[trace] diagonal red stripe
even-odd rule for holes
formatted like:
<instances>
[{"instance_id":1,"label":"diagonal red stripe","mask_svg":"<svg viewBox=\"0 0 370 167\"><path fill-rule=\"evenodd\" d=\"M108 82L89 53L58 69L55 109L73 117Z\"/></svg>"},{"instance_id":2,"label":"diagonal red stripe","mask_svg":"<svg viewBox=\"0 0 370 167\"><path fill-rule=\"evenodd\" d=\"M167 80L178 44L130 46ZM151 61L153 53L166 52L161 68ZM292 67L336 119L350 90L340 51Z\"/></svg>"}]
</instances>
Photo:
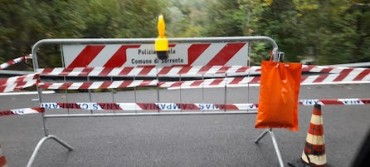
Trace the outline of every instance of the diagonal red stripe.
<instances>
[{"instance_id":1,"label":"diagonal red stripe","mask_svg":"<svg viewBox=\"0 0 370 167\"><path fill-rule=\"evenodd\" d=\"M62 69L62 70L59 75L63 76L67 76L76 68L66 68Z\"/></svg>"},{"instance_id":2,"label":"diagonal red stripe","mask_svg":"<svg viewBox=\"0 0 370 167\"><path fill-rule=\"evenodd\" d=\"M133 67L124 67L120 72L118 75L119 76L126 76L135 68Z\"/></svg>"},{"instance_id":3,"label":"diagonal red stripe","mask_svg":"<svg viewBox=\"0 0 370 167\"><path fill-rule=\"evenodd\" d=\"M346 77L347 77L350 72L354 70L352 69L345 69L342 71L341 72L334 80L335 81L341 81Z\"/></svg>"},{"instance_id":4,"label":"diagonal red stripe","mask_svg":"<svg viewBox=\"0 0 370 167\"><path fill-rule=\"evenodd\" d=\"M111 81L104 81L100 87L102 89L106 89L110 86L111 86L113 82Z\"/></svg>"},{"instance_id":5,"label":"diagonal red stripe","mask_svg":"<svg viewBox=\"0 0 370 167\"><path fill-rule=\"evenodd\" d=\"M45 82L47 83L41 83L37 85L39 88L44 89L49 89L47 88L53 84L49 82Z\"/></svg>"},{"instance_id":6,"label":"diagonal red stripe","mask_svg":"<svg viewBox=\"0 0 370 167\"><path fill-rule=\"evenodd\" d=\"M130 80L125 80L124 82L123 80L120 86L120 88L126 88L134 81Z\"/></svg>"},{"instance_id":7,"label":"diagonal red stripe","mask_svg":"<svg viewBox=\"0 0 370 167\"><path fill-rule=\"evenodd\" d=\"M8 78L4 79L0 79L0 86L1 86L5 85L8 81Z\"/></svg>"},{"instance_id":8,"label":"diagonal red stripe","mask_svg":"<svg viewBox=\"0 0 370 167\"><path fill-rule=\"evenodd\" d=\"M225 47L220 50L213 59L209 60L211 61L206 64L211 66L214 65L225 65L240 49L246 44L244 43L227 43Z\"/></svg>"},{"instance_id":9,"label":"diagonal red stripe","mask_svg":"<svg viewBox=\"0 0 370 167\"><path fill-rule=\"evenodd\" d=\"M121 67L126 63L127 59L127 57L126 50L130 48L138 48L141 46L139 45L122 45L109 60L105 63L103 67ZM109 56L108 54L107 56Z\"/></svg>"},{"instance_id":10,"label":"diagonal red stripe","mask_svg":"<svg viewBox=\"0 0 370 167\"><path fill-rule=\"evenodd\" d=\"M139 73L138 75L141 76L146 76L149 72L155 68L155 66L146 66L142 67L142 69Z\"/></svg>"},{"instance_id":11,"label":"diagonal red stripe","mask_svg":"<svg viewBox=\"0 0 370 167\"><path fill-rule=\"evenodd\" d=\"M245 72L249 69L251 68L248 66L244 66L239 68L236 70L236 73L241 73Z\"/></svg>"},{"instance_id":12,"label":"diagonal red stripe","mask_svg":"<svg viewBox=\"0 0 370 167\"><path fill-rule=\"evenodd\" d=\"M316 66L308 65L306 67L305 65L302 69L302 72L308 72L314 68Z\"/></svg>"},{"instance_id":13,"label":"diagonal red stripe","mask_svg":"<svg viewBox=\"0 0 370 167\"><path fill-rule=\"evenodd\" d=\"M259 83L260 81L260 77L253 77L254 78L250 81L251 85L253 83Z\"/></svg>"},{"instance_id":14,"label":"diagonal red stripe","mask_svg":"<svg viewBox=\"0 0 370 167\"><path fill-rule=\"evenodd\" d=\"M5 92L6 85L2 86L0 86L0 92Z\"/></svg>"},{"instance_id":15,"label":"diagonal red stripe","mask_svg":"<svg viewBox=\"0 0 370 167\"><path fill-rule=\"evenodd\" d=\"M183 83L184 85L184 81L178 81L180 82L175 82L175 83L170 86L172 87L178 87L182 86Z\"/></svg>"},{"instance_id":16,"label":"diagonal red stripe","mask_svg":"<svg viewBox=\"0 0 370 167\"><path fill-rule=\"evenodd\" d=\"M370 75L370 69L367 69L363 71L357 75L354 79L354 81L360 81L364 79L367 75Z\"/></svg>"},{"instance_id":17,"label":"diagonal red stripe","mask_svg":"<svg viewBox=\"0 0 370 167\"><path fill-rule=\"evenodd\" d=\"M204 74L208 72L212 67L213 66L203 66L203 68L202 66L198 72L200 74Z\"/></svg>"},{"instance_id":18,"label":"diagonal red stripe","mask_svg":"<svg viewBox=\"0 0 370 167\"><path fill-rule=\"evenodd\" d=\"M232 84L238 84L245 78L243 77L236 77L229 83Z\"/></svg>"},{"instance_id":19,"label":"diagonal red stripe","mask_svg":"<svg viewBox=\"0 0 370 167\"><path fill-rule=\"evenodd\" d=\"M188 65L192 65L195 60L211 45L209 44L192 44L188 49Z\"/></svg>"},{"instance_id":20,"label":"diagonal red stripe","mask_svg":"<svg viewBox=\"0 0 370 167\"><path fill-rule=\"evenodd\" d=\"M218 85L225 79L216 78L218 79L216 79L209 84L211 85Z\"/></svg>"},{"instance_id":21,"label":"diagonal red stripe","mask_svg":"<svg viewBox=\"0 0 370 167\"><path fill-rule=\"evenodd\" d=\"M94 70L94 68L89 67L91 68L87 67L89 68L84 68L78 76L89 76L87 75L91 73L90 72Z\"/></svg>"},{"instance_id":22,"label":"diagonal red stripe","mask_svg":"<svg viewBox=\"0 0 370 167\"><path fill-rule=\"evenodd\" d=\"M314 83L319 82L323 82L323 80L325 80L328 76L328 74L324 74L320 75L313 81Z\"/></svg>"},{"instance_id":23,"label":"diagonal red stripe","mask_svg":"<svg viewBox=\"0 0 370 167\"><path fill-rule=\"evenodd\" d=\"M80 84L82 85L78 88L81 89L89 89L90 87L93 83L94 82L83 82L83 84Z\"/></svg>"},{"instance_id":24,"label":"diagonal red stripe","mask_svg":"<svg viewBox=\"0 0 370 167\"><path fill-rule=\"evenodd\" d=\"M71 82L67 82L63 83L62 87L61 85L59 89L69 89L69 87L71 87L73 83Z\"/></svg>"},{"instance_id":25,"label":"diagonal red stripe","mask_svg":"<svg viewBox=\"0 0 370 167\"><path fill-rule=\"evenodd\" d=\"M158 75L164 75L168 74L173 67L164 67L159 71Z\"/></svg>"},{"instance_id":26,"label":"diagonal red stripe","mask_svg":"<svg viewBox=\"0 0 370 167\"><path fill-rule=\"evenodd\" d=\"M45 69L41 69L43 70L39 73L43 74L47 74L51 73L54 69L55 68L43 68Z\"/></svg>"},{"instance_id":27,"label":"diagonal red stripe","mask_svg":"<svg viewBox=\"0 0 370 167\"><path fill-rule=\"evenodd\" d=\"M205 81L203 80L197 80L193 81L193 83L189 86L199 86Z\"/></svg>"},{"instance_id":28,"label":"diagonal red stripe","mask_svg":"<svg viewBox=\"0 0 370 167\"><path fill-rule=\"evenodd\" d=\"M309 76L304 75L302 76L301 77L301 81L299 82L303 83L308 77Z\"/></svg>"},{"instance_id":29,"label":"diagonal red stripe","mask_svg":"<svg viewBox=\"0 0 370 167\"><path fill-rule=\"evenodd\" d=\"M319 72L322 73L328 73L335 68L331 67L326 67L328 68L324 68Z\"/></svg>"},{"instance_id":30,"label":"diagonal red stripe","mask_svg":"<svg viewBox=\"0 0 370 167\"><path fill-rule=\"evenodd\" d=\"M223 66L216 72L219 73L226 73L227 70L231 68L232 67L227 66Z\"/></svg>"},{"instance_id":31,"label":"diagonal red stripe","mask_svg":"<svg viewBox=\"0 0 370 167\"><path fill-rule=\"evenodd\" d=\"M77 56L67 67L67 68L80 67L87 67L101 51L105 46L106 45L86 45L85 47Z\"/></svg>"},{"instance_id":32,"label":"diagonal red stripe","mask_svg":"<svg viewBox=\"0 0 370 167\"><path fill-rule=\"evenodd\" d=\"M103 69L99 74L99 76L108 76L108 74L114 69L112 68L103 68Z\"/></svg>"},{"instance_id":33,"label":"diagonal red stripe","mask_svg":"<svg viewBox=\"0 0 370 167\"><path fill-rule=\"evenodd\" d=\"M189 72L192 67L190 66L183 66L178 73L178 74L182 75L180 74L185 74Z\"/></svg>"}]
</instances>

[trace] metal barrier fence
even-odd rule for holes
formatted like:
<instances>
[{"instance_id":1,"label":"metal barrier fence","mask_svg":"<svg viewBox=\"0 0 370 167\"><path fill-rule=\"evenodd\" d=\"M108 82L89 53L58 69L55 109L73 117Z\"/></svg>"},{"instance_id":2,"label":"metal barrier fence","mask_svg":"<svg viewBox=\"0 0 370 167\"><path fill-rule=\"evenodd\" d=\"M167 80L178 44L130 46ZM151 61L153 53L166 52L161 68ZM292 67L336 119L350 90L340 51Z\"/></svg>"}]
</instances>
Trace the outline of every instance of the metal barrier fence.
<instances>
[{"instance_id":1,"label":"metal barrier fence","mask_svg":"<svg viewBox=\"0 0 370 167\"><path fill-rule=\"evenodd\" d=\"M256 113L246 109L251 106L244 106L246 110L235 112L224 112L230 109L235 109L227 102L228 92L226 84L220 93L224 100L218 105L213 105L209 102L197 102L197 104L183 104L181 88L179 90L179 98L175 98L177 102L163 102L161 94L160 82L164 80L169 80L174 79L179 82L191 80L195 78L207 79L212 78L222 78L233 77L224 72L216 72L212 74L205 74L203 70L212 71L212 66L228 66L232 67L235 64L241 66L248 66L248 56L252 41L264 41L271 44L274 62L279 60L278 46L274 40L268 37L260 36L253 37L230 37L200 38L169 38L171 48L169 52L170 56L169 61L160 61L154 57L155 53L151 49L154 45L155 39L148 38L140 39L47 39L39 41L32 47L33 66L36 73L40 75L40 82L38 88L40 105L46 108L45 112L41 113L43 122L44 136L37 145L27 165L31 167L39 150L45 141L52 139L60 144L69 150L73 150L73 148L57 137L49 134L46 122L46 119L54 118L87 117L96 116L100 117L111 116L121 116L164 115L186 115L190 113L181 111L186 108L193 111L200 110L200 108L207 108L207 111L199 112L192 112L192 114L247 114ZM49 80L42 75L49 71L60 71L61 84L73 85L76 80L85 80L73 89L78 91L80 88L90 84L91 88L87 90L88 100L92 108L87 108L90 112L81 114L71 111L68 107L66 112L61 114L56 114L50 111L46 106L49 102L43 96L43 89L54 89L65 91L65 102L54 102L60 104L64 103L68 106L74 106L79 109L82 108L78 105L74 105L68 97L68 87L59 85L55 86L55 81ZM115 88L127 88L132 86L134 99L131 108L133 112L122 112L102 113L94 107L92 99L92 89L107 89L112 91L112 98L110 102L105 104L106 109L114 110L117 105L113 104L117 101L114 95ZM38 52L41 46L56 45L62 48L62 69L40 69L39 62ZM137 98L137 89L144 86L149 86L154 87L155 100L145 102ZM282 158L272 129L268 129L255 140L256 144L268 133L270 134L280 166L284 166ZM94 71L91 67L99 68L99 66L105 67L99 70L99 74L106 72L114 75L99 77L99 75L92 77L84 74ZM162 112L158 106L176 108L178 103L181 107L168 112ZM165 76L164 73L175 69L177 67L184 67L173 73L175 76ZM145 112L140 112L136 105L141 103L144 107ZM143 57L150 55L148 59L136 59L141 53ZM185 69L188 67L195 67L201 65L199 70ZM117 73L117 67L128 67ZM73 69L71 72L66 74L63 70ZM245 97L249 103L249 90ZM69 77L74 77L72 82L68 82ZM235 50L231 53L223 53L229 50ZM142 69L138 74L132 71ZM182 59L182 56L188 56L187 59ZM184 71L191 73L185 76ZM102 106L104 102L96 102ZM94 83L101 86L93 87ZM81 73L81 75L73 76L77 73ZM141 68L149 64L147 68ZM206 88L202 88L203 93ZM147 70L151 69L153 73ZM107 57L103 55L111 55Z\"/></svg>"},{"instance_id":2,"label":"metal barrier fence","mask_svg":"<svg viewBox=\"0 0 370 167\"><path fill-rule=\"evenodd\" d=\"M17 115L41 113L43 118L44 136L37 145L27 165L31 166L42 144L49 139L53 139L68 149L73 150L70 146L55 136L49 134L45 120L51 118L137 116L144 115L148 116L173 115L255 114L258 104L250 102L249 90L245 96L246 102L240 103L228 103L227 98L231 96L228 87L250 87L259 83L260 66L249 66L248 58L252 41L259 40L270 42L273 47L274 61L279 60L278 48L275 42L269 37L232 37L230 38L180 38L170 39L172 49L168 52L173 55L169 61L162 62L153 58L153 53L150 48L155 39L52 39L42 40L35 44L32 52L37 59L33 61L36 73L23 76L13 77L0 80L0 92L9 92L37 85L39 91L40 107L13 109L0 111L0 116ZM301 85L309 84L370 83L370 68L356 68L325 66L309 66L303 66L302 72L312 74L302 76ZM61 57L63 64L62 68L38 68L37 52L40 47L49 44L61 45L63 55ZM327 105L363 105L370 104L370 98L352 98L350 99L301 99L298 104L308 106L316 104ZM202 98L195 102L183 101L182 90L189 88L201 88ZM45 100L43 91L49 89L65 92L66 101L56 102ZM144 87L149 87L156 90L157 97L153 100L147 101L141 101L137 96L137 90ZM224 97L224 101L211 102L204 99L206 88L224 88L219 94ZM130 102L119 102L115 96L115 89L129 89L133 89L134 100ZM92 101L92 90L112 90L111 101L97 102ZM67 98L70 90L84 90L88 96L87 102L75 101ZM267 129L255 140L257 144L268 132L271 136L280 166L284 166L272 129ZM161 92L164 87L170 90L179 90L179 98L175 98L176 101L161 98ZM140 55L151 55L150 59L135 59ZM77 113L73 110L87 110L91 113ZM55 113L55 109L68 111ZM189 56L188 59L181 59L182 55ZM110 59L102 58L108 54ZM225 60L219 60L223 57L229 57ZM87 57L88 62L81 62ZM233 50L228 53L222 53L228 50ZM76 56L71 59L68 55ZM195 42L194 46L189 42ZM123 61L121 57L127 57ZM50 112L44 112L46 108ZM59 79L63 81L54 82ZM246 59L241 59L245 55Z\"/></svg>"}]
</instances>

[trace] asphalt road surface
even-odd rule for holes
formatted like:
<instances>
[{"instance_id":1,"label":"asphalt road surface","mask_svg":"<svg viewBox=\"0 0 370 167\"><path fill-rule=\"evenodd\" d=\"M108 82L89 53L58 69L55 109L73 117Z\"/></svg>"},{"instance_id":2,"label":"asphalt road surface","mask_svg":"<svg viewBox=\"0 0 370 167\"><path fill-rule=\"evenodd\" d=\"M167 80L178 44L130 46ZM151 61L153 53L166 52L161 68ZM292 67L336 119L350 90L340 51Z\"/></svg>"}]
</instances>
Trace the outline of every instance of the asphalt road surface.
<instances>
[{"instance_id":1,"label":"asphalt road surface","mask_svg":"<svg viewBox=\"0 0 370 167\"><path fill-rule=\"evenodd\" d=\"M51 134L55 135L72 146L74 150L70 152L52 140L46 142L42 147L34 162L34 167L85 167L158 166L183 166L187 167L206 166L259 166L264 167L279 166L271 139L268 135L257 145L253 142L263 129L254 129L256 115L239 114L237 115L198 115L176 116L153 116L74 118L59 118L47 119L47 125ZM370 127L370 104L361 106L322 106L324 123L325 145L328 162L329 166L349 167ZM0 117L0 142L3 152L7 158L9 167L21 167L26 165L37 143L43 136L42 124L40 114L31 114L31 115ZM293 132L283 129L274 129L284 163L298 160L302 154L313 107L299 106L299 131ZM357 85L343 85L305 86L301 87L300 99L315 98L370 98L370 84L359 84ZM224 103L225 89L188 89L190 90L172 91L163 90L159 91L159 101L164 102L209 102ZM111 102L113 98L117 102L133 102L135 98L139 102L157 102L157 90L140 90L135 93L131 91L112 93L108 92L95 94L90 98L94 102ZM0 96L0 110L7 109L38 106L38 95L12 95L10 96ZM227 88L227 103L258 102L258 86L249 88ZM89 100L87 93L78 93L70 94L56 93L43 96L43 101L74 101L85 102ZM46 111L52 113L57 111Z\"/></svg>"}]
</instances>

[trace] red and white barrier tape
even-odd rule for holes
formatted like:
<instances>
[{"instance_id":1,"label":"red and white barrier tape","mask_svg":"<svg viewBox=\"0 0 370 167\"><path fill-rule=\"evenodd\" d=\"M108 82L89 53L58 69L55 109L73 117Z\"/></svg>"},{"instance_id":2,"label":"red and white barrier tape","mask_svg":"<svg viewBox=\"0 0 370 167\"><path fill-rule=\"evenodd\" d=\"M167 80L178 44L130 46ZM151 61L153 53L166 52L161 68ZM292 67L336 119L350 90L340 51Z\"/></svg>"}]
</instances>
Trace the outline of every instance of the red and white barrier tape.
<instances>
[{"instance_id":1,"label":"red and white barrier tape","mask_svg":"<svg viewBox=\"0 0 370 167\"><path fill-rule=\"evenodd\" d=\"M158 82L157 80L127 80L123 81L106 81L86 82L71 82L55 83L47 82L39 83L38 86L39 88L46 89L67 90L76 90L97 89L110 89L119 88L138 87L153 86L157 86Z\"/></svg>"},{"instance_id":2,"label":"red and white barrier tape","mask_svg":"<svg viewBox=\"0 0 370 167\"><path fill-rule=\"evenodd\" d=\"M17 76L11 77L3 79L0 79L0 86L2 86L10 84L15 84L29 81L33 80L37 80L39 77L39 75L37 74L27 74L29 75Z\"/></svg>"},{"instance_id":3,"label":"red and white barrier tape","mask_svg":"<svg viewBox=\"0 0 370 167\"><path fill-rule=\"evenodd\" d=\"M260 76L254 77L244 77L222 78L217 78L201 80L184 81L166 82L162 82L158 85L161 87L173 89L177 89L182 88L180 89L193 88L213 88L229 86L231 87L235 86L239 87L243 87L250 86L249 84L254 84L258 85L260 82ZM312 85L322 83L330 83L334 84L341 83L370 83L370 74L366 75L358 74L323 74L319 75L314 75L302 76L301 81L301 85Z\"/></svg>"},{"instance_id":4,"label":"red and white barrier tape","mask_svg":"<svg viewBox=\"0 0 370 167\"><path fill-rule=\"evenodd\" d=\"M38 81L36 80L31 80L33 81L28 81L24 83L10 84L4 86L0 86L0 93L4 93L9 92L20 90L30 87L31 87L37 84Z\"/></svg>"},{"instance_id":5,"label":"red and white barrier tape","mask_svg":"<svg viewBox=\"0 0 370 167\"><path fill-rule=\"evenodd\" d=\"M164 67L147 66L143 67L132 67L110 68L99 67L77 68L51 68L39 69L38 71L41 75L60 76L90 76L88 77L101 76L109 77L112 76L123 76L134 77L138 76L153 77L159 76L164 77L179 77L181 74L181 77L208 76L224 76L225 70L226 68L229 73L236 73L241 74L243 73L258 74L259 67L234 67L212 66L207 66L203 67L199 66L193 67L178 66L172 67Z\"/></svg>"},{"instance_id":6,"label":"red and white barrier tape","mask_svg":"<svg viewBox=\"0 0 370 167\"><path fill-rule=\"evenodd\" d=\"M235 74L246 73L252 73L257 74L261 68L255 66L251 67L231 66L233 67L219 66L205 66L203 67L138 67L108 68L80 68L66 69L62 68L46 69L39 71L42 75L71 76L154 76L158 75L163 76L188 76L218 76ZM370 69L362 68L346 68L322 66L304 66L303 69L310 72L332 72L338 74L326 74L306 76L302 76L301 84L305 85L321 83L350 83L357 82L361 83L370 81ZM195 88L233 86L243 87L244 86L249 86L246 84L259 84L259 76L254 77L217 78L216 79L200 80L180 82L163 82L159 84L162 87L168 87L172 89L183 88ZM0 92L8 92L33 86L38 82L38 73L22 76L12 77L0 80ZM121 87L116 85L118 82L113 83L105 82L86 82L84 83L77 83L73 84L69 83L45 83L39 85L44 85L45 88L50 89L99 89ZM156 81L150 81L153 85L154 87ZM142 81L145 86L148 81ZM141 87L141 84L136 85ZM223 75L222 72L226 72Z\"/></svg>"},{"instance_id":7,"label":"red and white barrier tape","mask_svg":"<svg viewBox=\"0 0 370 167\"><path fill-rule=\"evenodd\" d=\"M137 80L129 81L131 80L121 81L107 81L85 82L73 82L55 83L51 83L47 82L38 84L39 87L45 89L60 89L64 90L66 89L70 90L87 89L106 89L121 88L132 87L153 86L157 86L157 83L161 87L165 88L176 89L183 88L181 89L192 88L209 88L231 86L229 87L236 86L240 87L251 86L247 84L256 84L258 85L260 81L260 76L256 77L244 77L222 78L218 78L202 80L185 81L167 82L159 82L159 84L157 80ZM323 75L318 75L302 76L301 85L307 85L321 83L350 83L366 83L366 82L370 83L370 75L365 76L357 74L358 75L348 74L345 75L341 74L321 74Z\"/></svg>"},{"instance_id":8,"label":"red and white barrier tape","mask_svg":"<svg viewBox=\"0 0 370 167\"><path fill-rule=\"evenodd\" d=\"M187 81L167 82L160 82L159 84L157 80L138 80L128 81L130 80L122 81L106 81L84 82L72 82L56 83L46 82L37 84L39 87L45 89L59 89L63 90L68 89L68 90L89 89L108 89L121 88L132 87L155 86L159 85L160 87L172 89L203 88L231 87L235 86L239 87L252 86L248 84L254 84L258 85L260 81L260 76L254 77L243 77L223 78L219 78L200 80ZM343 83L370 83L370 75L365 75L359 74L355 75L351 74L322 74L320 75L316 75L302 76L301 85L310 85L324 83L330 83L334 84ZM33 86L38 83L37 74L29 74L31 75L24 76L12 77L8 79L0 80L0 92L9 92L22 89Z\"/></svg>"},{"instance_id":9,"label":"red and white barrier tape","mask_svg":"<svg viewBox=\"0 0 370 167\"><path fill-rule=\"evenodd\" d=\"M7 68L12 65L19 63L28 59L29 59L33 58L31 56L31 54L30 54L20 57L14 59L9 61L2 64L0 64L0 70L6 69Z\"/></svg>"},{"instance_id":10,"label":"red and white barrier tape","mask_svg":"<svg viewBox=\"0 0 370 167\"><path fill-rule=\"evenodd\" d=\"M156 110L165 111L169 111L192 110L210 111L227 110L242 110L255 109L257 108L256 104L251 103L249 104L224 104L202 103L100 103L88 102L66 103L56 103L52 102L46 103L46 102L41 104L42 107L46 109L72 109L95 110L112 110L135 111Z\"/></svg>"},{"instance_id":11,"label":"red and white barrier tape","mask_svg":"<svg viewBox=\"0 0 370 167\"><path fill-rule=\"evenodd\" d=\"M39 80L39 75L37 74L30 74L28 75L11 77L6 79L1 79L0 82L0 93L9 92L22 89L29 87L31 87L37 84Z\"/></svg>"},{"instance_id":12,"label":"red and white barrier tape","mask_svg":"<svg viewBox=\"0 0 370 167\"><path fill-rule=\"evenodd\" d=\"M200 111L216 111L231 110L235 111L246 110L254 110L258 108L258 104L254 103L223 104L205 103L103 103L87 102L65 103L45 102L41 104L41 108L50 109L71 109L94 110L112 110L135 111L144 111L148 110L167 111L193 110ZM370 98L345 98L343 99L302 99L298 101L300 105L308 106L312 106L316 104L325 105L365 105L370 104Z\"/></svg>"},{"instance_id":13,"label":"red and white barrier tape","mask_svg":"<svg viewBox=\"0 0 370 167\"><path fill-rule=\"evenodd\" d=\"M299 100L299 104L301 105L308 106L312 106L316 104L325 105L365 105L370 104L370 98L342 98L338 99L303 99Z\"/></svg>"},{"instance_id":14,"label":"red and white barrier tape","mask_svg":"<svg viewBox=\"0 0 370 167\"><path fill-rule=\"evenodd\" d=\"M212 77L216 76L220 77L227 76L255 74L260 74L261 66L182 66L166 67L146 66L144 67L132 67L110 68L101 67L73 68L49 68L39 69L38 71L41 75L62 76L88 76L92 77L97 76L127 76L132 77L139 76L154 77L158 76L167 77L196 77L194 76L201 77L203 76L208 77ZM348 74L353 73L360 75L370 75L370 68L355 68L341 67L319 66L304 65L302 68L302 72L327 73L339 74L340 73L344 75Z\"/></svg>"},{"instance_id":15,"label":"red and white barrier tape","mask_svg":"<svg viewBox=\"0 0 370 167\"><path fill-rule=\"evenodd\" d=\"M369 68L359 68L343 67L325 66L307 65L303 65L302 68L302 72L322 73L330 73L335 74L344 73L348 73L354 71L355 71L358 73L364 72L365 73L369 74L370 70Z\"/></svg>"},{"instance_id":16,"label":"red and white barrier tape","mask_svg":"<svg viewBox=\"0 0 370 167\"><path fill-rule=\"evenodd\" d=\"M35 107L33 108L26 108L14 109L2 111L0 111L0 116L17 115L22 115L29 114L40 113L44 112L45 109L40 107Z\"/></svg>"}]
</instances>

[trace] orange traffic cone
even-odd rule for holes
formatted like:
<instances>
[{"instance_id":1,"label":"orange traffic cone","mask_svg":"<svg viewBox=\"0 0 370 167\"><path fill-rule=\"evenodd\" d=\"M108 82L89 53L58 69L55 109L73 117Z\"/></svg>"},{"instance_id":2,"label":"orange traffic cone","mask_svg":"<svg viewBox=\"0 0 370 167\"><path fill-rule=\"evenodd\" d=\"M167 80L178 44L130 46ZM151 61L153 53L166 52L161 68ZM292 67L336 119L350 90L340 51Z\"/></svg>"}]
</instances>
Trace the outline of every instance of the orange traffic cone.
<instances>
[{"instance_id":1,"label":"orange traffic cone","mask_svg":"<svg viewBox=\"0 0 370 167\"><path fill-rule=\"evenodd\" d=\"M0 167L7 167L7 164L6 159L2 152L1 147L0 145Z\"/></svg>"},{"instance_id":2,"label":"orange traffic cone","mask_svg":"<svg viewBox=\"0 0 370 167\"><path fill-rule=\"evenodd\" d=\"M327 165L327 162L325 150L325 144L323 126L323 120L321 110L321 105L316 104L314 107L309 127L308 132L306 139L305 147L303 153L301 157L302 162L308 165L316 167L323 167Z\"/></svg>"}]
</instances>

